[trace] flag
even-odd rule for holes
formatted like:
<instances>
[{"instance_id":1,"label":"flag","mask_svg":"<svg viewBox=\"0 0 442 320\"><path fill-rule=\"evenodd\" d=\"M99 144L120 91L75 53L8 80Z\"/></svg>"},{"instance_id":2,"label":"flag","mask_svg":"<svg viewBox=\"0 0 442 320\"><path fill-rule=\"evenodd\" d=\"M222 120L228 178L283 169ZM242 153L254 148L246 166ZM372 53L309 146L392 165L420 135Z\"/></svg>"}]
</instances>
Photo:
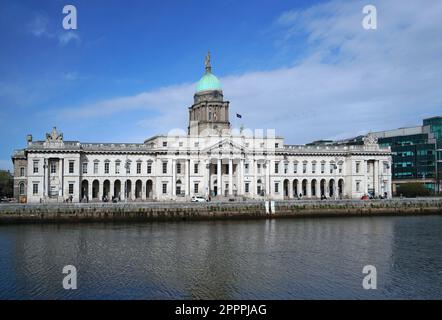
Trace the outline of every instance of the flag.
<instances>
[{"instance_id":1,"label":"flag","mask_svg":"<svg viewBox=\"0 0 442 320\"><path fill-rule=\"evenodd\" d=\"M242 118L242 115L241 115L237 113L236 114L237 119L238 118Z\"/></svg>"}]
</instances>

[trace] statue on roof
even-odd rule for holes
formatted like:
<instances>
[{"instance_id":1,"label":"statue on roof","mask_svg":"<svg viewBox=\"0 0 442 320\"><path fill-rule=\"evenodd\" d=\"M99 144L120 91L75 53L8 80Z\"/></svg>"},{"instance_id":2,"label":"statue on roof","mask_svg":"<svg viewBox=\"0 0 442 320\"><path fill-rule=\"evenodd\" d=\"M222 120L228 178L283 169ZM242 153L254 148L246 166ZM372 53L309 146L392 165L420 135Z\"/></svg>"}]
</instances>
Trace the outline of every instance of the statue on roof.
<instances>
[{"instance_id":1,"label":"statue on roof","mask_svg":"<svg viewBox=\"0 0 442 320\"><path fill-rule=\"evenodd\" d=\"M51 133L46 133L46 142L50 143L51 142L62 142L63 140L63 135L62 133L58 133L56 127L53 127Z\"/></svg>"},{"instance_id":2,"label":"statue on roof","mask_svg":"<svg viewBox=\"0 0 442 320\"><path fill-rule=\"evenodd\" d=\"M205 59L205 68L207 73L210 73L211 71L210 53L210 51L208 51L208 52Z\"/></svg>"}]
</instances>

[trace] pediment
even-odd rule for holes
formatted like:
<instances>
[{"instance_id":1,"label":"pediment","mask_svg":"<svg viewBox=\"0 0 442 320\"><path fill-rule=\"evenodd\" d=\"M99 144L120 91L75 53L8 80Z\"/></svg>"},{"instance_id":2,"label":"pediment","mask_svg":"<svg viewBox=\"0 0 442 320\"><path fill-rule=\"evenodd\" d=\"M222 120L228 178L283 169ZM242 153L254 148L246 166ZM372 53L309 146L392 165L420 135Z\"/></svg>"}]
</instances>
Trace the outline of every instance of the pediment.
<instances>
[{"instance_id":1,"label":"pediment","mask_svg":"<svg viewBox=\"0 0 442 320\"><path fill-rule=\"evenodd\" d=\"M225 138L227 139L220 140L219 142L215 143L208 147L204 149L204 152L213 153L220 153L218 152L224 153L228 152L237 153L245 152L246 147L242 145L235 142L231 139L229 138Z\"/></svg>"}]
</instances>

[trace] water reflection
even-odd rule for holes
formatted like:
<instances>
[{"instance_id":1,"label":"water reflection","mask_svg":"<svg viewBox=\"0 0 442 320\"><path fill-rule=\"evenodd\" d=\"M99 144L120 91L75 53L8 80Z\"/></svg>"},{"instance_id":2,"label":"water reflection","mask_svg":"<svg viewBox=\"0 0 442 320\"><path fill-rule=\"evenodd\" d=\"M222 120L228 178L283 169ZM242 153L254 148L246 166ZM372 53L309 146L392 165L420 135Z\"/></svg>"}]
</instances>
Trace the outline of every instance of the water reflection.
<instances>
[{"instance_id":1,"label":"water reflection","mask_svg":"<svg viewBox=\"0 0 442 320\"><path fill-rule=\"evenodd\" d=\"M0 226L0 298L47 299L218 299L364 298L441 298L442 261L441 246L442 217L397 217L272 220L125 224L38 225ZM79 274L77 290L63 290L61 269L68 264L76 265ZM368 264L376 265L378 273L378 290L362 290L362 267Z\"/></svg>"}]
</instances>

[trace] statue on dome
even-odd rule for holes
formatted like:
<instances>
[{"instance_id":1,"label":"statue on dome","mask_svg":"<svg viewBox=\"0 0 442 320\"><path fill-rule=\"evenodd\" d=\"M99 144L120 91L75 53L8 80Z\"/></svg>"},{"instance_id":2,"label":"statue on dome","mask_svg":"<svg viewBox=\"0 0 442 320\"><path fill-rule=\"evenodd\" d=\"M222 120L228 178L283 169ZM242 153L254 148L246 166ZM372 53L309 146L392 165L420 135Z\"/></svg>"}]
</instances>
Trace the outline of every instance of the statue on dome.
<instances>
[{"instance_id":1,"label":"statue on dome","mask_svg":"<svg viewBox=\"0 0 442 320\"><path fill-rule=\"evenodd\" d=\"M205 59L205 66L206 72L211 72L210 56L210 51L208 51L208 52Z\"/></svg>"}]
</instances>

